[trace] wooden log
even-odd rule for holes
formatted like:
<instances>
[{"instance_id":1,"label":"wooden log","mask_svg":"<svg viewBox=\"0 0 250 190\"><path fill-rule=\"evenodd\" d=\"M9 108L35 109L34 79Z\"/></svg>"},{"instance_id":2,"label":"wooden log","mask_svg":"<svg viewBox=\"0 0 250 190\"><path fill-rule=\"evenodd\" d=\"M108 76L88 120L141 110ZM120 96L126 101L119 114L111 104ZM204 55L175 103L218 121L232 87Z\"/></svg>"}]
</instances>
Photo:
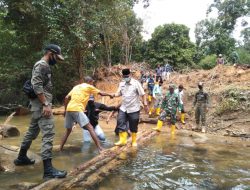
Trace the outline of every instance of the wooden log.
<instances>
[{"instance_id":1,"label":"wooden log","mask_svg":"<svg viewBox=\"0 0 250 190\"><path fill-rule=\"evenodd\" d=\"M91 186L100 181L111 172L113 168L117 168L117 165L123 163L123 160L119 159L119 155L123 152L129 152L135 149L131 147L130 139L126 146L118 147L113 147L107 150L103 153L83 164L78 167L71 172L69 174L66 178L62 179L53 179L37 186L32 189L37 190L44 190L65 189L69 189L77 187L86 188ZM157 134L159 133L155 131L143 131L138 134L137 143L141 145Z\"/></svg>"},{"instance_id":2,"label":"wooden log","mask_svg":"<svg viewBox=\"0 0 250 190\"><path fill-rule=\"evenodd\" d=\"M0 124L0 135L2 135L4 137L12 137L19 136L20 134L20 132L16 126L8 125L6 125Z\"/></svg>"}]
</instances>

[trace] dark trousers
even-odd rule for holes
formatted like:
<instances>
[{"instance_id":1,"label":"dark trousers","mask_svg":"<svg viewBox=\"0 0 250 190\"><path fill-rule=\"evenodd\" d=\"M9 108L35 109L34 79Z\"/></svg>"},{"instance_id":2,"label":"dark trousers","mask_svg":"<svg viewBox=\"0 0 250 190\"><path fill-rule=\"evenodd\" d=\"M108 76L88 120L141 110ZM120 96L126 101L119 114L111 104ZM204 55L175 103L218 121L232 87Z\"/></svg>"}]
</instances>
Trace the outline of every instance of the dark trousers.
<instances>
[{"instance_id":1,"label":"dark trousers","mask_svg":"<svg viewBox=\"0 0 250 190\"><path fill-rule=\"evenodd\" d=\"M131 132L137 133L138 129L139 119L140 111L131 113L124 112L120 110L119 111L117 119L117 130L118 128L119 132L122 132L127 131L127 121L129 124L129 128Z\"/></svg>"}]
</instances>

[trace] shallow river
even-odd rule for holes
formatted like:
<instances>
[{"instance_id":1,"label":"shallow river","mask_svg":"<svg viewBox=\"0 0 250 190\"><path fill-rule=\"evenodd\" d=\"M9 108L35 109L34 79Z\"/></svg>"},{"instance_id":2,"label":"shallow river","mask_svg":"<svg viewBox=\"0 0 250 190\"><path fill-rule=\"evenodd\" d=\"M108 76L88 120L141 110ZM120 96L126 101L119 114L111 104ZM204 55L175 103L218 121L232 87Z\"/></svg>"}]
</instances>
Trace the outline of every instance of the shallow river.
<instances>
[{"instance_id":1,"label":"shallow river","mask_svg":"<svg viewBox=\"0 0 250 190\"><path fill-rule=\"evenodd\" d=\"M104 181L93 188L100 190L121 190L166 189L234 189L250 189L250 147L241 145L238 141L231 142L231 139L219 137L209 137L205 140L202 138L193 141L190 137L179 132L174 139L170 137L168 132L164 131L158 136L152 139L143 147L138 147L136 151L127 155L124 164L120 166L108 177ZM58 169L65 169L69 171L78 165L96 156L98 153L93 143L82 143L82 130L76 127L66 143L72 145L77 148L66 148L63 152L53 151L54 156L53 163ZM42 176L42 162L33 166L23 167L18 167L15 172L0 173L0 189L10 189L10 185L22 182L36 183L41 182ZM1 140L0 144L6 144L19 146L25 131L26 131L30 116L15 117L11 120L10 124L18 126L21 133L21 137L12 138ZM108 140L103 146L107 148L112 146L116 138L113 131L116 122L112 121L109 126L105 122L100 122L103 127ZM59 145L61 137L64 133L63 122L63 117L55 116L56 130L56 135L54 141L54 145ZM39 155L41 140L41 135L32 143L31 150ZM0 123L4 123L5 117L0 117ZM151 127L144 124L143 127Z\"/></svg>"}]
</instances>

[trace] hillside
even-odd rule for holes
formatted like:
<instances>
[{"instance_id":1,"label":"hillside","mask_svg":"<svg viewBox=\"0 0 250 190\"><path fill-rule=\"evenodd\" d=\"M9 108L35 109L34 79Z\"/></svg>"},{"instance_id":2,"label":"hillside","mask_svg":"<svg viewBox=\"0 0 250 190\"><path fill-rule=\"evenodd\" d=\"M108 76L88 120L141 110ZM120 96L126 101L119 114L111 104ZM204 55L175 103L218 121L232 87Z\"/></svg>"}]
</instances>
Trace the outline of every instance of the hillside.
<instances>
[{"instance_id":1,"label":"hillside","mask_svg":"<svg viewBox=\"0 0 250 190\"><path fill-rule=\"evenodd\" d=\"M193 70L180 73L175 72L171 76L170 82L169 81L165 81L163 85L164 93L165 93L168 87L169 83L172 82L177 86L181 83L185 89L184 94L185 92L184 101L187 114L186 125L176 124L179 129L183 128L190 129L195 124L194 116L194 110L192 107L195 92L198 90L197 85L198 82L204 82L204 90L208 92L210 97L210 107L207 115L208 133L241 137L250 137L250 117L249 119L250 111L250 69L248 68L231 66L218 66L211 70ZM121 79L121 70L127 66L118 65L113 67L109 70L105 68L100 68L97 72L96 76L98 77L97 87L105 91L111 92L115 92ZM130 67L133 73L133 77L139 79L141 69L148 71L150 70L142 64L138 66L132 65L126 67ZM99 99L106 104L115 105L121 100L119 98L111 99L107 97Z\"/></svg>"}]
</instances>

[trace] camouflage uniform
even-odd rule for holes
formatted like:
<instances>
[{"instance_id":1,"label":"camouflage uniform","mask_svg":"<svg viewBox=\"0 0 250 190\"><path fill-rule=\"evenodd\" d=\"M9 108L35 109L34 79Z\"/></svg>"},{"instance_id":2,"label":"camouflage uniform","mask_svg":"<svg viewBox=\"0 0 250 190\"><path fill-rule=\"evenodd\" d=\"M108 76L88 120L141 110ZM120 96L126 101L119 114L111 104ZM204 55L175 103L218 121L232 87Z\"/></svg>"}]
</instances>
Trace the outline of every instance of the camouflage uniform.
<instances>
[{"instance_id":1,"label":"camouflage uniform","mask_svg":"<svg viewBox=\"0 0 250 190\"><path fill-rule=\"evenodd\" d=\"M206 110L209 102L208 98L208 94L205 92L202 91L204 90L199 90L195 95L195 99L193 104L194 106L196 105L195 115L196 123L198 126L200 123L200 117L201 119L202 126L204 126L206 125Z\"/></svg>"},{"instance_id":2,"label":"camouflage uniform","mask_svg":"<svg viewBox=\"0 0 250 190\"><path fill-rule=\"evenodd\" d=\"M52 155L53 139L55 134L54 131L54 125L53 114L48 118L44 117L42 113L43 109L43 105L38 98L30 99L31 105L31 109L32 115L30 125L25 135L21 145L21 149L25 149L28 150L33 140L36 139L41 129L42 132L42 141L41 154L42 160L51 159ZM43 93L46 98L46 100L52 107L52 89L51 74L51 70L49 64L42 59L35 64L33 68L31 81L34 90L37 95Z\"/></svg>"},{"instance_id":3,"label":"camouflage uniform","mask_svg":"<svg viewBox=\"0 0 250 190\"><path fill-rule=\"evenodd\" d=\"M165 121L166 117L169 116L170 116L170 121L172 125L175 125L176 121L176 115L177 109L179 105L179 95L177 93L173 92L172 94L169 92L168 92L162 102L161 109L163 110L159 117L159 120L164 121Z\"/></svg>"}]
</instances>

